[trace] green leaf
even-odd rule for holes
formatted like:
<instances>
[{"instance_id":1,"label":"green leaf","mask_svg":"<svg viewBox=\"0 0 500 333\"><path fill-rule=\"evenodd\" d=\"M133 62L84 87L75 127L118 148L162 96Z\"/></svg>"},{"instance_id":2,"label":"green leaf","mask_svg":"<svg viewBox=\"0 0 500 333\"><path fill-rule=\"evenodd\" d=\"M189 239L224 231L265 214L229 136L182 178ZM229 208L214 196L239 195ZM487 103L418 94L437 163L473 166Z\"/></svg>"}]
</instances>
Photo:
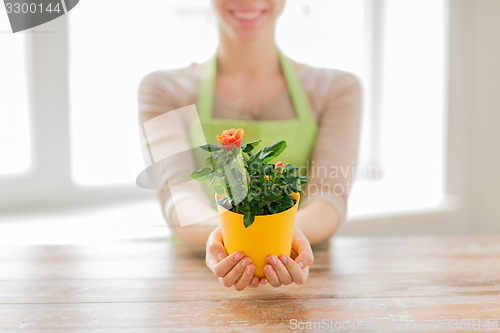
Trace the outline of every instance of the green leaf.
<instances>
[{"instance_id":1,"label":"green leaf","mask_svg":"<svg viewBox=\"0 0 500 333\"><path fill-rule=\"evenodd\" d=\"M275 194L271 193L263 198L264 201L269 202L278 202L284 197L280 194Z\"/></svg>"},{"instance_id":2,"label":"green leaf","mask_svg":"<svg viewBox=\"0 0 500 333\"><path fill-rule=\"evenodd\" d=\"M243 146L241 148L243 152L248 153L252 151L262 140L258 140L250 142Z\"/></svg>"},{"instance_id":3,"label":"green leaf","mask_svg":"<svg viewBox=\"0 0 500 333\"><path fill-rule=\"evenodd\" d=\"M299 171L298 167L295 166L291 164L287 164L285 167L284 172L284 174L289 175L298 175Z\"/></svg>"},{"instance_id":4,"label":"green leaf","mask_svg":"<svg viewBox=\"0 0 500 333\"><path fill-rule=\"evenodd\" d=\"M297 183L299 182L293 182L295 183L291 183L288 185L291 191L296 192L301 192L302 190L299 184Z\"/></svg>"},{"instance_id":5,"label":"green leaf","mask_svg":"<svg viewBox=\"0 0 500 333\"><path fill-rule=\"evenodd\" d=\"M226 178L226 180L231 190L232 200L237 204L243 201L247 195L248 191L247 184L247 173L241 153L235 158L229 159L227 164L224 167L224 171Z\"/></svg>"},{"instance_id":6,"label":"green leaf","mask_svg":"<svg viewBox=\"0 0 500 333\"><path fill-rule=\"evenodd\" d=\"M278 156L285 150L287 146L285 141L282 140L271 145L266 147L258 153L259 157L259 159L263 161L263 162L267 162Z\"/></svg>"},{"instance_id":7,"label":"green leaf","mask_svg":"<svg viewBox=\"0 0 500 333\"><path fill-rule=\"evenodd\" d=\"M212 169L207 167L206 167L199 170L192 172L191 176L192 178L202 182L209 181L210 179L210 174L212 173Z\"/></svg>"},{"instance_id":8,"label":"green leaf","mask_svg":"<svg viewBox=\"0 0 500 333\"><path fill-rule=\"evenodd\" d=\"M221 206L227 209L229 209L231 205L231 203L228 197L226 196L225 196L218 200L217 200L216 204Z\"/></svg>"},{"instance_id":9,"label":"green leaf","mask_svg":"<svg viewBox=\"0 0 500 333\"><path fill-rule=\"evenodd\" d=\"M214 186L212 187L215 192L219 195L223 195L226 191L226 187L224 186Z\"/></svg>"},{"instance_id":10,"label":"green leaf","mask_svg":"<svg viewBox=\"0 0 500 333\"><path fill-rule=\"evenodd\" d=\"M248 211L244 213L244 224L245 228L247 228L253 224L255 216L254 216L252 212Z\"/></svg>"},{"instance_id":11,"label":"green leaf","mask_svg":"<svg viewBox=\"0 0 500 333\"><path fill-rule=\"evenodd\" d=\"M214 144L206 144L199 147L204 150L209 152L213 152L218 151L222 149L223 148L218 145Z\"/></svg>"},{"instance_id":12,"label":"green leaf","mask_svg":"<svg viewBox=\"0 0 500 333\"><path fill-rule=\"evenodd\" d=\"M301 184L305 184L311 182L311 178L310 180L309 178L304 176L300 176L299 179Z\"/></svg>"},{"instance_id":13,"label":"green leaf","mask_svg":"<svg viewBox=\"0 0 500 333\"><path fill-rule=\"evenodd\" d=\"M268 205L267 207L270 213L273 214L279 213L278 212L278 206L276 205Z\"/></svg>"},{"instance_id":14,"label":"green leaf","mask_svg":"<svg viewBox=\"0 0 500 333\"><path fill-rule=\"evenodd\" d=\"M222 174L218 173L215 173L215 172L210 175L210 183L209 183L212 188L217 194L221 195L225 193L225 183L223 175L221 176L217 176Z\"/></svg>"}]
</instances>

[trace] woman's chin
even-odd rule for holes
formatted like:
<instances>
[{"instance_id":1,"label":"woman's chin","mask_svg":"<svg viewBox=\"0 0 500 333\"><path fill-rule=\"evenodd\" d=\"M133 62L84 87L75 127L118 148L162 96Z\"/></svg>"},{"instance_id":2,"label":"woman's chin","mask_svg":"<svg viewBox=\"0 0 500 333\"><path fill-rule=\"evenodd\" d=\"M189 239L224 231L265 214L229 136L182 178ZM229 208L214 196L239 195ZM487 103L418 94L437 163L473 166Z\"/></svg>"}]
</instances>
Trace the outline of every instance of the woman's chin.
<instances>
[{"instance_id":1,"label":"woman's chin","mask_svg":"<svg viewBox=\"0 0 500 333\"><path fill-rule=\"evenodd\" d=\"M234 36L237 40L249 42L257 40L261 38L265 35L264 31L250 31L246 30L244 31L239 31L234 33Z\"/></svg>"}]
</instances>

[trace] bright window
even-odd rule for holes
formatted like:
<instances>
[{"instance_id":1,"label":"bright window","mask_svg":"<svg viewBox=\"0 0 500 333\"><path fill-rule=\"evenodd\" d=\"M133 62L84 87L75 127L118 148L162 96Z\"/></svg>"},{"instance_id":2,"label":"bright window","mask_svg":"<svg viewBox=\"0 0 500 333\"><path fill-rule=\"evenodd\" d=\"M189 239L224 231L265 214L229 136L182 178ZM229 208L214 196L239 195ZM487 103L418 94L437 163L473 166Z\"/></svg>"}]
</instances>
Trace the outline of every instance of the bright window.
<instances>
[{"instance_id":1,"label":"bright window","mask_svg":"<svg viewBox=\"0 0 500 333\"><path fill-rule=\"evenodd\" d=\"M25 173L30 169L31 163L31 148L30 121L26 65L25 54L25 35L21 34L12 34L6 11L0 9L0 46L1 44L0 78L0 177Z\"/></svg>"},{"instance_id":2,"label":"bright window","mask_svg":"<svg viewBox=\"0 0 500 333\"><path fill-rule=\"evenodd\" d=\"M378 181L363 181L363 173L353 192L350 203L352 215L362 215L420 209L440 205L445 198L445 152L447 93L447 52L448 0L384 0L385 5L381 12L383 25L381 29L380 51L381 55L379 86L380 100L378 119L378 137L381 143L378 154L380 177ZM366 174L371 165L361 165L361 172ZM362 149L368 147L366 140Z\"/></svg>"},{"instance_id":3,"label":"bright window","mask_svg":"<svg viewBox=\"0 0 500 333\"><path fill-rule=\"evenodd\" d=\"M73 177L79 185L133 184L136 176L143 168L143 164L139 142L137 103L137 87L143 76L150 71L188 65L192 61L202 61L210 56L216 44L216 35L213 22L208 9L209 2L202 2L198 0L166 1L145 0L137 1L121 1L118 7L115 3L96 0L87 0L80 3L72 13L70 34L71 48L71 120ZM110 25L110 13L113 13L112 18ZM91 17L93 24L88 24Z\"/></svg>"}]
</instances>

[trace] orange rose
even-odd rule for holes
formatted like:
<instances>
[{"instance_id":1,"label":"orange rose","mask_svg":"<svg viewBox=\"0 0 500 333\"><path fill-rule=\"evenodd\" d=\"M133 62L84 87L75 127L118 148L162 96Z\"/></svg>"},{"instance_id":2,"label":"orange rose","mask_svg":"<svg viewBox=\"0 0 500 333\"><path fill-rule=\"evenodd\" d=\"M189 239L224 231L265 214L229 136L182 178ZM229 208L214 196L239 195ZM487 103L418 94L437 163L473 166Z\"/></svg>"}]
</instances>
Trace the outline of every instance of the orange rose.
<instances>
[{"instance_id":1,"label":"orange rose","mask_svg":"<svg viewBox=\"0 0 500 333\"><path fill-rule=\"evenodd\" d=\"M220 146L227 150L231 150L237 147L240 147L243 139L244 137L244 130L240 128L238 129L232 128L228 130L224 130L221 135L216 136Z\"/></svg>"}]
</instances>

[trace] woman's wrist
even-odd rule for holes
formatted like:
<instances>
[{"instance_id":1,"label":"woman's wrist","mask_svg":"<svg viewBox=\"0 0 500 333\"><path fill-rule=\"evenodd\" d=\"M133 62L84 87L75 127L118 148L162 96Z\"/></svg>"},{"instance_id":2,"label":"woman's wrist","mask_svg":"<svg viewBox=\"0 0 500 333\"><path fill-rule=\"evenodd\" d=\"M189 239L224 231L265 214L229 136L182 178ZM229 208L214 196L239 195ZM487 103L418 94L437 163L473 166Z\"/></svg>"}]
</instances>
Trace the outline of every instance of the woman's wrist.
<instances>
[{"instance_id":1,"label":"woman's wrist","mask_svg":"<svg viewBox=\"0 0 500 333\"><path fill-rule=\"evenodd\" d=\"M313 200L315 201L308 202L302 207L298 211L296 220L296 224L303 234L304 234L311 244L319 243L328 239L335 233L339 225L339 216L334 207L327 202L320 200Z\"/></svg>"}]
</instances>

